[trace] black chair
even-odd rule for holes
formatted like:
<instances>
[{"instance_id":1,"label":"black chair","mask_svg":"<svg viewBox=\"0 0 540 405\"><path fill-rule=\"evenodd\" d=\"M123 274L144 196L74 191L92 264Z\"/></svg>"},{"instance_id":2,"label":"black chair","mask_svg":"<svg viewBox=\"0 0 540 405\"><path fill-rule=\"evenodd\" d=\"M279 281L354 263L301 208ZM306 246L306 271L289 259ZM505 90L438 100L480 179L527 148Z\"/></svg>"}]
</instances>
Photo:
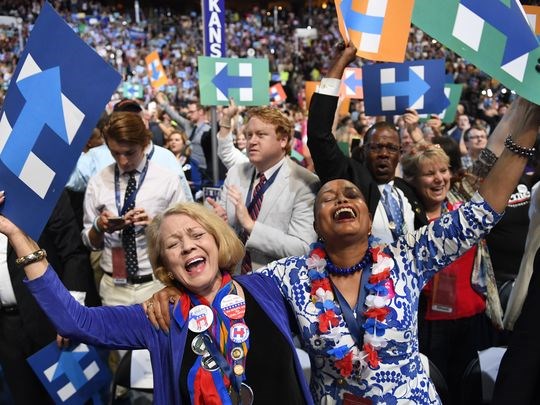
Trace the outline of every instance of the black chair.
<instances>
[{"instance_id":1,"label":"black chair","mask_svg":"<svg viewBox=\"0 0 540 405\"><path fill-rule=\"evenodd\" d=\"M449 392L447 384L444 377L436 365L423 354L421 353L421 357L427 359L428 365L429 376L434 385L437 392L443 404L448 403L449 399Z\"/></svg>"},{"instance_id":2,"label":"black chair","mask_svg":"<svg viewBox=\"0 0 540 405\"><path fill-rule=\"evenodd\" d=\"M509 279L511 280L507 280L499 287L498 291L501 304L503 312L503 314L505 313L512 289L514 285L515 280L513 279Z\"/></svg>"},{"instance_id":3,"label":"black chair","mask_svg":"<svg viewBox=\"0 0 540 405\"><path fill-rule=\"evenodd\" d=\"M446 404L449 399L449 392L447 384L442 374L436 366L429 359L429 375L441 400L443 404Z\"/></svg>"},{"instance_id":4,"label":"black chair","mask_svg":"<svg viewBox=\"0 0 540 405\"><path fill-rule=\"evenodd\" d=\"M483 404L482 385L480 363L478 357L477 357L468 364L463 376L461 384L460 401L461 404L467 404L474 405Z\"/></svg>"},{"instance_id":5,"label":"black chair","mask_svg":"<svg viewBox=\"0 0 540 405\"><path fill-rule=\"evenodd\" d=\"M129 390L133 390L148 393L153 393L153 389L149 389L135 388L131 387L131 366L132 352L128 351L122 358L119 363L115 373L114 374L111 386L111 403L112 405L124 403L123 396L119 398L117 394L117 386L123 387Z\"/></svg>"},{"instance_id":6,"label":"black chair","mask_svg":"<svg viewBox=\"0 0 540 405\"><path fill-rule=\"evenodd\" d=\"M477 355L468 365L463 375L461 383L460 401L461 404L474 405L490 404L492 393L488 393L489 398L484 399L483 395L482 376L482 371L480 365L479 357ZM493 386L486 388L489 389L493 389L495 381L492 381Z\"/></svg>"}]
</instances>

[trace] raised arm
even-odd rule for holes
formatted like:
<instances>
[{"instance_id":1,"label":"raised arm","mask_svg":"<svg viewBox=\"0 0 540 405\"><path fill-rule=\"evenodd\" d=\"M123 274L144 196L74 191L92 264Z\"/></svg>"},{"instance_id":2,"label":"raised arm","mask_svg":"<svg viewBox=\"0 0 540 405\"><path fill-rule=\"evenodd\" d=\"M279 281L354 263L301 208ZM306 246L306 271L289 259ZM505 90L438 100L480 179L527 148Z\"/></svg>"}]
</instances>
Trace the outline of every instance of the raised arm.
<instances>
[{"instance_id":1,"label":"raised arm","mask_svg":"<svg viewBox=\"0 0 540 405\"><path fill-rule=\"evenodd\" d=\"M223 115L219 123L220 129L218 133L218 147L217 152L218 156L226 168L228 169L238 163L248 162L248 157L234 146L231 129L232 127L232 123L238 112L238 109L232 97L229 102L229 107L223 111Z\"/></svg>"},{"instance_id":2,"label":"raised arm","mask_svg":"<svg viewBox=\"0 0 540 405\"><path fill-rule=\"evenodd\" d=\"M111 348L140 348L147 347L149 341L156 336L155 329L148 325L143 309L140 305L116 307L96 307L90 308L80 305L61 282L47 261L45 251L39 248L36 242L27 235L7 218L0 215L0 233L6 235L18 258L16 263L25 273L28 280L27 285L41 307L61 335L69 338L73 338L86 343L104 345ZM0 197L0 206L4 201L5 197L3 192Z\"/></svg>"},{"instance_id":3,"label":"raised arm","mask_svg":"<svg viewBox=\"0 0 540 405\"><path fill-rule=\"evenodd\" d=\"M48 266L48 262L45 256L40 251L39 247L35 241L28 236L7 218L0 215L0 233L4 234L8 239L18 258L16 263L19 265L23 265L28 262L24 267L27 278L30 280L36 279L44 274ZM0 194L0 206L5 202L5 195L3 191Z\"/></svg>"},{"instance_id":4,"label":"raised arm","mask_svg":"<svg viewBox=\"0 0 540 405\"><path fill-rule=\"evenodd\" d=\"M321 83L319 90L314 94L311 100L307 125L308 139L307 143L310 150L316 171L322 183L332 179L341 178L351 179L348 170L351 163L351 159L343 155L332 132L332 127L337 106L340 81L345 68L356 59L356 48L351 43L339 51L328 73Z\"/></svg>"},{"instance_id":5,"label":"raised arm","mask_svg":"<svg viewBox=\"0 0 540 405\"><path fill-rule=\"evenodd\" d=\"M504 148L497 161L480 187L479 191L489 205L497 212L503 211L523 172L529 154L533 153L533 146L535 142L540 124L540 107L518 96L495 130L494 135L500 137L506 134Z\"/></svg>"}]
</instances>

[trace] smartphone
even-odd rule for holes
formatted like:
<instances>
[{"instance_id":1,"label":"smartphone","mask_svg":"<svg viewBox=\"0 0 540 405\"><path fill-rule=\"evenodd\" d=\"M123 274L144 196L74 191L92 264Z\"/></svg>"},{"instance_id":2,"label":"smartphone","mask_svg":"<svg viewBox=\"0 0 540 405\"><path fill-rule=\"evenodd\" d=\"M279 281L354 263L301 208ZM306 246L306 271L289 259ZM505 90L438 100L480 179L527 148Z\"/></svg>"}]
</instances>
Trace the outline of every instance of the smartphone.
<instances>
[{"instance_id":1,"label":"smartphone","mask_svg":"<svg viewBox=\"0 0 540 405\"><path fill-rule=\"evenodd\" d=\"M118 217L112 217L108 218L108 223L110 227L118 227L124 225L125 221L124 217L120 216Z\"/></svg>"}]
</instances>

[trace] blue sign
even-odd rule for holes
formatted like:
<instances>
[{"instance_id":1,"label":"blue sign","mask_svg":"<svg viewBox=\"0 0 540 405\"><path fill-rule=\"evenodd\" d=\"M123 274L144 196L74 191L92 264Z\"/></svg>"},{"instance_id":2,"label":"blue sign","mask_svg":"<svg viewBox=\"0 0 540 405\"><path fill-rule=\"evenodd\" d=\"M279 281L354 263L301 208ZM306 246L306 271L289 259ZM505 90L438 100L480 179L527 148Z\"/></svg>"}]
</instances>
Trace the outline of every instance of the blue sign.
<instances>
[{"instance_id":1,"label":"blue sign","mask_svg":"<svg viewBox=\"0 0 540 405\"><path fill-rule=\"evenodd\" d=\"M28 358L28 362L47 391L56 404L76 405L83 404L90 399L94 399L94 404L101 403L99 391L110 383L111 375L107 365L103 362L94 348L83 344L65 349L58 349L57 342L53 342Z\"/></svg>"},{"instance_id":2,"label":"blue sign","mask_svg":"<svg viewBox=\"0 0 540 405\"><path fill-rule=\"evenodd\" d=\"M365 110L367 115L384 115L403 114L405 110L410 108L414 109L419 113L440 113L449 103L444 93L445 74L444 61L440 60L429 60L413 61L402 63L392 63L364 65L362 69L363 78Z\"/></svg>"},{"instance_id":3,"label":"blue sign","mask_svg":"<svg viewBox=\"0 0 540 405\"><path fill-rule=\"evenodd\" d=\"M5 190L7 198L1 213L8 217L35 239L39 237L73 168L95 125L111 96L118 86L121 79L120 75L79 38L47 2L43 8L37 20L11 81L0 118L0 190Z\"/></svg>"},{"instance_id":4,"label":"blue sign","mask_svg":"<svg viewBox=\"0 0 540 405\"><path fill-rule=\"evenodd\" d=\"M204 54L205 56L216 57L226 57L226 36L225 13L225 4L224 0L201 0L202 2Z\"/></svg>"}]
</instances>

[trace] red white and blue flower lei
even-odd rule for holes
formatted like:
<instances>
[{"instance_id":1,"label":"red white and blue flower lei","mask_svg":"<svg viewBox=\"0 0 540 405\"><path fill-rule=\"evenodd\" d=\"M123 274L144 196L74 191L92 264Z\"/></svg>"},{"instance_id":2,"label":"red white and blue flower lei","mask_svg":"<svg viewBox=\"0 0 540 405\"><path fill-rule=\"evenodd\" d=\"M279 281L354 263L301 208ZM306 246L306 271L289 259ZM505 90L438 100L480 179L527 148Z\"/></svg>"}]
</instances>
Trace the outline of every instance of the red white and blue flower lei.
<instances>
[{"instance_id":1,"label":"red white and blue flower lei","mask_svg":"<svg viewBox=\"0 0 540 405\"><path fill-rule=\"evenodd\" d=\"M341 310L336 304L327 270L326 251L321 243L312 244L312 249L306 262L309 270L308 275L311 282L311 299L318 311L318 332L334 342L326 352L331 357L335 359L334 364L344 378L349 377L352 372L354 362L366 364L373 369L378 368L380 359L377 351L388 343L384 336L387 326L385 320L390 311L388 305L395 294L393 282L389 275L394 265L393 259L382 251L380 247L369 248L372 258L371 276L365 286L366 294L363 329L365 330L362 351L354 345L350 347L346 344L341 343L342 334L338 329L343 320Z\"/></svg>"}]
</instances>

